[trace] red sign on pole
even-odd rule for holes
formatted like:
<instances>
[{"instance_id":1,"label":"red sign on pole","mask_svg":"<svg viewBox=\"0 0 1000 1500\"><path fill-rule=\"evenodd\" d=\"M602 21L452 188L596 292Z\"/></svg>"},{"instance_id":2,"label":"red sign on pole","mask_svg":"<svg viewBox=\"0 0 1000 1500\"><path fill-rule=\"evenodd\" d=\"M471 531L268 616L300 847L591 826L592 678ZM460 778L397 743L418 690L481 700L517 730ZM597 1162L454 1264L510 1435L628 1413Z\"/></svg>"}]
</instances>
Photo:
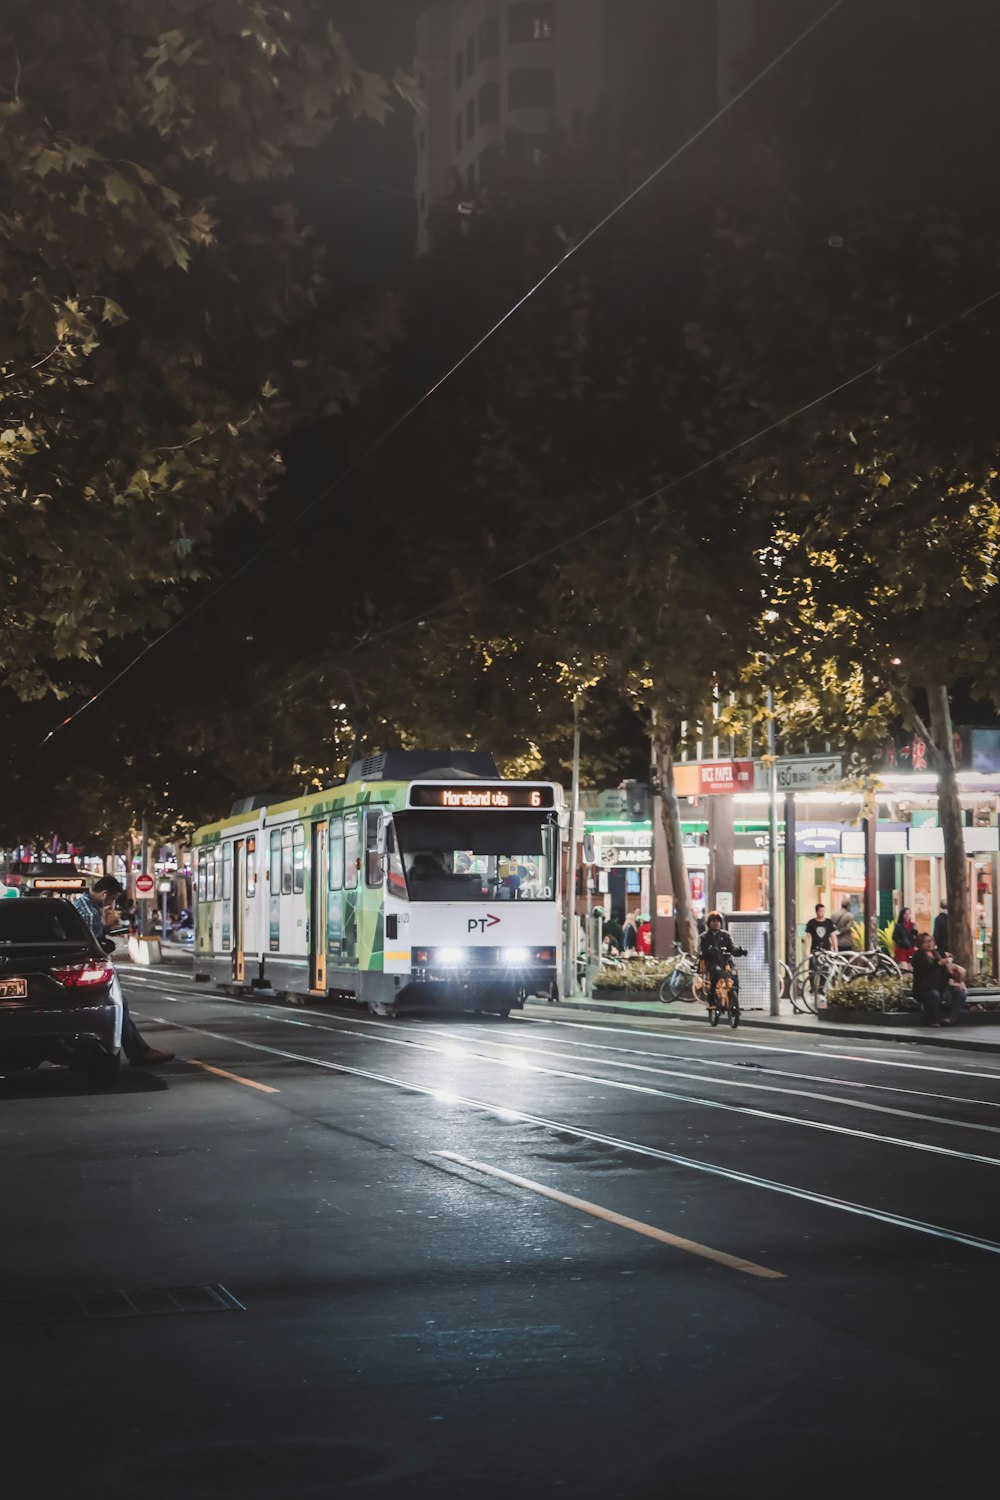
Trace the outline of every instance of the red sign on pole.
<instances>
[{"instance_id":1,"label":"red sign on pole","mask_svg":"<svg viewBox=\"0 0 1000 1500\"><path fill-rule=\"evenodd\" d=\"M744 790L752 792L754 784L754 772L753 761L739 761L703 762L699 767L699 795L731 793Z\"/></svg>"},{"instance_id":2,"label":"red sign on pole","mask_svg":"<svg viewBox=\"0 0 1000 1500\"><path fill-rule=\"evenodd\" d=\"M135 880L135 888L138 895L143 896L151 895L154 891L155 887L155 880L153 876L148 874L139 874Z\"/></svg>"}]
</instances>

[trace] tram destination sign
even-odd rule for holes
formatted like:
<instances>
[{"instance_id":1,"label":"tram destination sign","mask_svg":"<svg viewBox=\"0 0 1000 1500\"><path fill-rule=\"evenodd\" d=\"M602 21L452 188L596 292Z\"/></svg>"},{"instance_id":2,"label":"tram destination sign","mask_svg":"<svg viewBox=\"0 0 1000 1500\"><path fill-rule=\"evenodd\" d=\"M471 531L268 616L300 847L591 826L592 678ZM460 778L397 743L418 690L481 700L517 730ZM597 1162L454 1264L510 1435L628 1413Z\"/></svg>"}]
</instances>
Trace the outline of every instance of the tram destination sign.
<instances>
[{"instance_id":1,"label":"tram destination sign","mask_svg":"<svg viewBox=\"0 0 1000 1500\"><path fill-rule=\"evenodd\" d=\"M555 804L553 787L512 784L493 784L476 782L468 785L420 783L411 786L409 794L409 806L414 807L459 810L551 810Z\"/></svg>"}]
</instances>

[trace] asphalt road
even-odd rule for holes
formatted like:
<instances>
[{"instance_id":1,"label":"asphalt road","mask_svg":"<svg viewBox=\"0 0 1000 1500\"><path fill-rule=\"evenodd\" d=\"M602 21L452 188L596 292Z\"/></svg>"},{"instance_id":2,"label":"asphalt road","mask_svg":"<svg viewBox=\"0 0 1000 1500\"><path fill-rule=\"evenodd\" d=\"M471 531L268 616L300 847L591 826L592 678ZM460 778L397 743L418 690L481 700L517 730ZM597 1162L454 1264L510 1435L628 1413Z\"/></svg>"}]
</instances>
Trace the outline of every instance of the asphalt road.
<instances>
[{"instance_id":1,"label":"asphalt road","mask_svg":"<svg viewBox=\"0 0 1000 1500\"><path fill-rule=\"evenodd\" d=\"M1000 1060L924 1047L715 1031L698 1019L660 1024L538 1010L529 1017L373 1020L360 1012L232 1001L163 969L127 976L133 1007L147 1036L179 1057L158 1073L126 1069L118 1091L95 1094L75 1075L51 1069L0 1080L1 1471L14 1494L171 1500L343 1497L726 1496L924 1495L994 1481L1000 1248Z\"/></svg>"}]
</instances>

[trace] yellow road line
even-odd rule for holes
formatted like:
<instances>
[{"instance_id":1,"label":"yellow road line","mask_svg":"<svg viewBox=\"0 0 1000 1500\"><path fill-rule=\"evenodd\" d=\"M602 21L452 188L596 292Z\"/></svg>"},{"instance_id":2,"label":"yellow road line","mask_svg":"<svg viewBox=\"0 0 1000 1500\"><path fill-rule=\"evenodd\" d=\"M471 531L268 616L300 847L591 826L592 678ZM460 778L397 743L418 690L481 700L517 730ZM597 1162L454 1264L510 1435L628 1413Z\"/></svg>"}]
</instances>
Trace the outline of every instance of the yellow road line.
<instances>
[{"instance_id":1,"label":"yellow road line","mask_svg":"<svg viewBox=\"0 0 1000 1500\"><path fill-rule=\"evenodd\" d=\"M435 1155L469 1169L504 1181L657 1241L756 1277L770 1279L785 1279L784 1273L741 1259L612 1211L594 1203L566 1194L534 1181L489 1165L479 1163L453 1152L439 1151Z\"/></svg>"},{"instance_id":2,"label":"yellow road line","mask_svg":"<svg viewBox=\"0 0 1000 1500\"><path fill-rule=\"evenodd\" d=\"M192 1065L200 1068L209 1073L234 1081L243 1085L272 1095L280 1091L275 1088L255 1081L189 1057L186 1061Z\"/></svg>"}]
</instances>

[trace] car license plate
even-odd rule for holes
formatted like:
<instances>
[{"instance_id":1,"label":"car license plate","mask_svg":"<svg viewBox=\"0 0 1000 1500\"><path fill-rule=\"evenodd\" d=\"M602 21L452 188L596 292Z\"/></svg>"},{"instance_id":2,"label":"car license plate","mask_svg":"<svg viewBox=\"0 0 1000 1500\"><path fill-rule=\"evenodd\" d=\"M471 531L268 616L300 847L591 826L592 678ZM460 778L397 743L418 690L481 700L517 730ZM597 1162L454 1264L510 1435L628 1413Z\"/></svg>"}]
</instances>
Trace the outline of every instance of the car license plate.
<instances>
[{"instance_id":1,"label":"car license plate","mask_svg":"<svg viewBox=\"0 0 1000 1500\"><path fill-rule=\"evenodd\" d=\"M0 1001L7 999L24 999L27 994L27 981L23 978L12 978L8 979L0 979Z\"/></svg>"}]
</instances>

